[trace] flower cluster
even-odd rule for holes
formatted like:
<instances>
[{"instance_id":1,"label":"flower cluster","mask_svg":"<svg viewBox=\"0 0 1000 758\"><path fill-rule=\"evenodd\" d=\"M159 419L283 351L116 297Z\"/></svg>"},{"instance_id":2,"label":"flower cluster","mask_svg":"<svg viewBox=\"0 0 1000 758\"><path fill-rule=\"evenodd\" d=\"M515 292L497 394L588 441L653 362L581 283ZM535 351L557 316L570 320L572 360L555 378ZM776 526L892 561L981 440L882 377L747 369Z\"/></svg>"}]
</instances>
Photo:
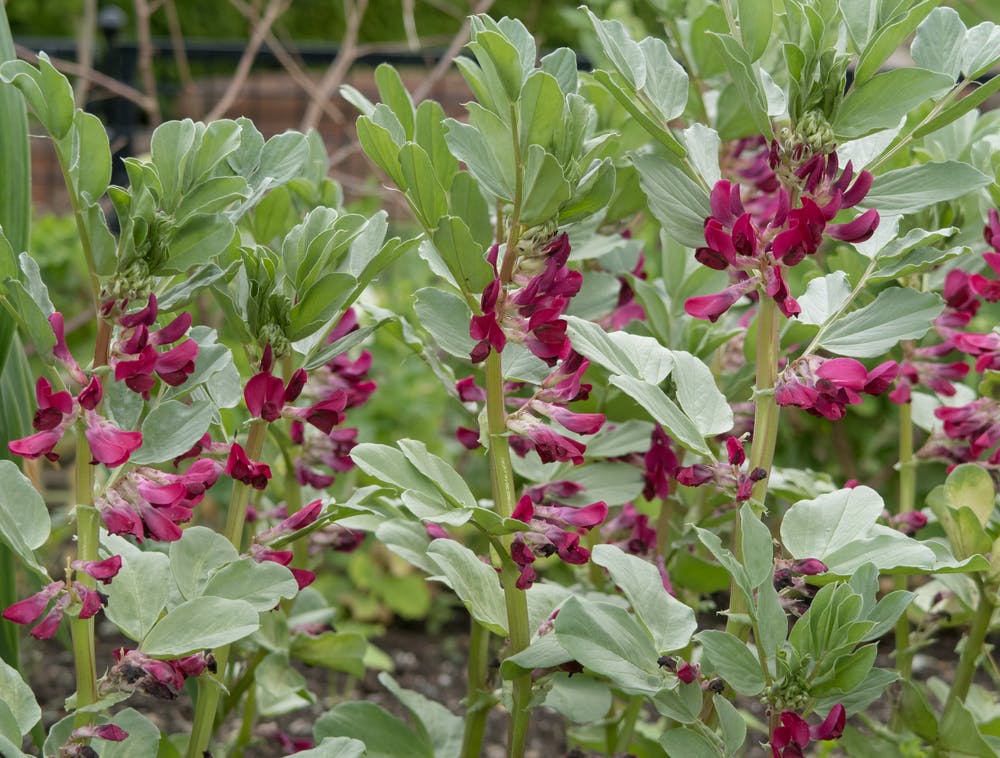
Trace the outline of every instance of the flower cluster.
<instances>
[{"instance_id":1,"label":"flower cluster","mask_svg":"<svg viewBox=\"0 0 1000 758\"><path fill-rule=\"evenodd\" d=\"M92 618L106 602L106 597L96 590L89 588L77 581L64 580L50 583L31 596L7 607L3 612L2 617L14 623L25 625L38 623L30 630L30 634L37 639L48 639L54 636L65 613L77 605L75 612L81 619ZM102 561L74 561L71 568L81 571L106 584L121 569L121 557L116 555Z\"/></svg>"},{"instance_id":2,"label":"flower cluster","mask_svg":"<svg viewBox=\"0 0 1000 758\"><path fill-rule=\"evenodd\" d=\"M522 343L535 355L551 365L568 356L571 348L566 333L567 323L561 318L570 299L578 293L582 284L582 274L566 267L571 250L567 235L563 233L553 237L538 253L521 256L511 281L517 287L506 292L498 275L483 291L480 304L481 315L473 316L470 322L470 336L477 342L470 355L474 363L485 360L491 349L499 353L504 349L507 339ZM496 275L499 246L493 245L488 257Z\"/></svg>"},{"instance_id":3,"label":"flower cluster","mask_svg":"<svg viewBox=\"0 0 1000 758\"><path fill-rule=\"evenodd\" d=\"M767 476L766 471L760 467L747 471L743 468L747 460L743 443L739 438L729 437L726 441L728 463L696 464L677 469L676 478L679 483L685 486L695 487L711 483L719 489L734 489L736 503L742 503L750 498L754 484Z\"/></svg>"},{"instance_id":4,"label":"flower cluster","mask_svg":"<svg viewBox=\"0 0 1000 758\"><path fill-rule=\"evenodd\" d=\"M514 537L511 548L511 557L521 572L515 586L526 590L538 577L532 565L538 556L558 555L564 562L575 565L585 564L589 559L591 552L579 544L580 536L604 521L608 511L608 505L602 500L580 508L561 504L556 498L565 498L582 491L581 485L567 481L559 481L531 488L521 497L511 517L529 525L531 531L519 532Z\"/></svg>"},{"instance_id":5,"label":"flower cluster","mask_svg":"<svg viewBox=\"0 0 1000 758\"><path fill-rule=\"evenodd\" d=\"M205 670L215 673L216 669L216 661L210 652L197 653L183 658L167 660L160 660L149 657L137 649L115 649L113 655L115 662L99 685L102 695L121 691L129 693L138 690L154 697L167 700L175 700L187 678L200 676Z\"/></svg>"},{"instance_id":6,"label":"flower cluster","mask_svg":"<svg viewBox=\"0 0 1000 758\"><path fill-rule=\"evenodd\" d=\"M191 315L185 311L163 328L150 332L158 314L158 304L154 294L150 294L147 305L138 312L120 315L117 322L121 329L118 340L112 345L109 363L114 370L116 381L122 381L132 390L148 399L157 377L170 386L180 386L193 373L199 345L191 338L178 342L187 332L192 322ZM173 343L177 344L161 352L156 349Z\"/></svg>"},{"instance_id":7,"label":"flower cluster","mask_svg":"<svg viewBox=\"0 0 1000 758\"><path fill-rule=\"evenodd\" d=\"M809 355L798 359L785 368L777 378L774 390L777 405L799 407L813 415L835 420L843 418L848 405L856 405L862 402L862 394L877 396L886 392L896 378L899 369L895 361L887 361L869 371L859 361L849 358L825 358L815 355Z\"/></svg>"},{"instance_id":8,"label":"flower cluster","mask_svg":"<svg viewBox=\"0 0 1000 758\"><path fill-rule=\"evenodd\" d=\"M838 703L832 708L824 721L819 725L810 727L804 719L793 711L783 711L780 715L780 726L775 728L771 740L772 758L803 758L805 749L811 740L821 741L838 739L842 736L846 722L846 712L843 706Z\"/></svg>"},{"instance_id":9,"label":"flower cluster","mask_svg":"<svg viewBox=\"0 0 1000 758\"><path fill-rule=\"evenodd\" d=\"M337 474L351 470L354 466L350 453L357 442L358 429L354 428L332 428L344 422L346 411L364 405L378 386L367 377L373 360L369 351L364 351L353 361L347 354L341 354L310 373L302 394L314 402L313 408L332 408L344 403L338 410L339 418L327 429L312 423L313 430L306 429L309 418L298 418L292 421L290 432L292 441L302 447L294 463L296 478L300 485L309 485L317 489L322 489L334 483ZM326 340L333 343L359 328L354 309L348 309Z\"/></svg>"},{"instance_id":10,"label":"flower cluster","mask_svg":"<svg viewBox=\"0 0 1000 758\"><path fill-rule=\"evenodd\" d=\"M286 383L271 373L274 358L269 344L265 349L260 365L260 370L247 383L244 389L244 398L251 416L271 423L281 417L289 418L300 423L308 423L328 435L335 426L343 421L343 411L347 404L347 392L338 388L312 406L300 407L292 405L302 392L307 382L306 370L300 368L293 373Z\"/></svg>"},{"instance_id":11,"label":"flower cluster","mask_svg":"<svg viewBox=\"0 0 1000 758\"><path fill-rule=\"evenodd\" d=\"M96 411L103 398L103 385L97 376L87 377L68 350L65 340L62 314L55 312L48 318L57 339L53 353L67 369L70 376L83 387L76 396L65 390L56 392L49 381L42 376L37 380L35 389L37 406L32 423L37 433L7 443L12 453L34 460L43 456L55 462L59 457L54 448L75 421L82 420L84 424L84 434L91 449L92 463L102 463L110 467L121 466L142 443L142 433L137 431L122 431Z\"/></svg>"},{"instance_id":12,"label":"flower cluster","mask_svg":"<svg viewBox=\"0 0 1000 758\"><path fill-rule=\"evenodd\" d=\"M582 378L590 363L575 351L571 352L528 398L514 395L525 386L518 383L506 383L505 401L513 409L506 417L507 429L515 434L508 439L512 449L522 457L534 448L543 462L566 461L577 465L583 462L586 444L555 430L547 421L554 421L565 430L578 435L591 435L600 430L606 419L605 414L572 412L567 408L567 404L588 398L591 385L582 383ZM461 401L467 403L480 403L486 400L485 392L471 376L455 382L456 393ZM469 450L478 447L478 433L473 429L460 428L455 435Z\"/></svg>"},{"instance_id":13,"label":"flower cluster","mask_svg":"<svg viewBox=\"0 0 1000 758\"><path fill-rule=\"evenodd\" d=\"M222 472L222 464L209 458L199 458L182 474L173 474L146 467L136 467L119 479L94 502L110 534L132 534L140 543L145 537L160 541L176 541L182 536L180 525L191 520L194 507L204 498L206 491L213 486Z\"/></svg>"},{"instance_id":14,"label":"flower cluster","mask_svg":"<svg viewBox=\"0 0 1000 758\"><path fill-rule=\"evenodd\" d=\"M290 516L286 516L276 525L259 533L248 551L248 555L258 562L272 562L288 567L296 580L300 590L312 584L316 578L316 574L311 571L290 566L294 556L292 550L275 550L268 547L267 543L293 533L314 523L323 511L323 502L317 499L304 506L298 511ZM287 513L287 509L281 508L282 513Z\"/></svg>"},{"instance_id":15,"label":"flower cluster","mask_svg":"<svg viewBox=\"0 0 1000 758\"><path fill-rule=\"evenodd\" d=\"M1000 447L996 447L1000 439L1000 402L990 398L979 398L963 406L942 406L934 410L935 416L943 422L942 428L933 432L919 453L921 457L945 460L954 465L967 462L980 462L990 467L1000 467Z\"/></svg>"},{"instance_id":16,"label":"flower cluster","mask_svg":"<svg viewBox=\"0 0 1000 758\"><path fill-rule=\"evenodd\" d=\"M744 296L761 291L773 299L786 317L798 315L800 308L785 284L783 271L817 252L825 235L845 241L859 242L869 238L879 223L878 213L872 208L846 224L830 224L840 210L853 207L865 197L872 183L872 175L864 170L855 176L850 162L840 172L837 154L832 152L826 155L816 154L794 171L801 205L792 209L789 190L769 178L761 184L755 179L759 191L744 201L740 184L723 179L716 183L710 195L711 215L705 221L705 246L696 249L695 258L708 268L730 271L733 283L720 293L690 298L685 302L685 310L693 317L715 321ZM772 150L772 170L778 152Z\"/></svg>"},{"instance_id":17,"label":"flower cluster","mask_svg":"<svg viewBox=\"0 0 1000 758\"><path fill-rule=\"evenodd\" d=\"M666 669L676 674L677 678L685 684L690 684L701 677L701 669L699 664L685 661L674 656L661 656L657 661L658 667Z\"/></svg>"}]
</instances>

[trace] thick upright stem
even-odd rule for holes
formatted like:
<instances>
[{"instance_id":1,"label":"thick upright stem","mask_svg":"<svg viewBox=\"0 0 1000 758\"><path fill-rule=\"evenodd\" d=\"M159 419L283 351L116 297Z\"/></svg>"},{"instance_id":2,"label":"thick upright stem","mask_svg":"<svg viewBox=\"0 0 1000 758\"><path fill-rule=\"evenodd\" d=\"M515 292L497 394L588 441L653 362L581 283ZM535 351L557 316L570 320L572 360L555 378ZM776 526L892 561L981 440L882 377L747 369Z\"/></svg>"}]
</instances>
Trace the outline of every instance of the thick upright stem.
<instances>
[{"instance_id":1,"label":"thick upright stem","mask_svg":"<svg viewBox=\"0 0 1000 758\"><path fill-rule=\"evenodd\" d=\"M213 676L203 675L198 679L198 694L194 724L188 745L187 758L201 758L207 752L214 729L221 689L221 681L224 676L231 647L227 645L214 651L218 672ZM236 481L233 486L228 509L225 536L239 552L241 547L246 515L251 489L249 485ZM267 430L267 421L256 419L251 422L245 450L249 459L256 460L260 457Z\"/></svg>"},{"instance_id":2,"label":"thick upright stem","mask_svg":"<svg viewBox=\"0 0 1000 758\"><path fill-rule=\"evenodd\" d=\"M900 406L899 433L899 480L900 484L899 497L899 513L905 513L914 510L916 477L913 444L912 407L910 403L905 403ZM905 611L897 621L895 633L896 667L903 679L910 679L913 655L910 649L910 628L908 618ZM906 576L896 576L896 589L906 590L908 584Z\"/></svg>"},{"instance_id":3,"label":"thick upright stem","mask_svg":"<svg viewBox=\"0 0 1000 758\"><path fill-rule=\"evenodd\" d=\"M760 468L769 475L773 463L777 434L779 411L773 392L776 379L779 347L777 306L773 299L763 296L760 303L760 311L757 322L757 335L755 413L752 445L749 457L749 467L751 471ZM727 622L727 631L737 634L743 639L747 638L749 628L738 616L748 612L748 600L734 580L731 584L730 607L731 614ZM751 495L755 513L763 511L768 485L768 476L755 483ZM737 559L742 561L742 538L743 528L741 514L737 511L731 548Z\"/></svg>"},{"instance_id":4,"label":"thick upright stem","mask_svg":"<svg viewBox=\"0 0 1000 758\"><path fill-rule=\"evenodd\" d=\"M489 710L481 700L486 691L488 681L489 631L474 619L471 619L470 642L467 678L466 713L461 754L462 758L478 758L481 753Z\"/></svg>"},{"instance_id":5,"label":"thick upright stem","mask_svg":"<svg viewBox=\"0 0 1000 758\"><path fill-rule=\"evenodd\" d=\"M490 443L490 468L493 497L497 512L502 518L510 518L516 503L513 473L506 436L506 421L503 380L500 355L492 350L486 361L487 418ZM509 654L516 654L528 646L530 639L525 591L517 588L518 571L508 556L502 556L501 580L504 591L507 614L509 641ZM531 686L530 671L513 679L512 708L509 730L508 753L509 758L520 758L524 752L530 712ZM509 534L500 539L505 549L509 550L513 538Z\"/></svg>"},{"instance_id":6,"label":"thick upright stem","mask_svg":"<svg viewBox=\"0 0 1000 758\"><path fill-rule=\"evenodd\" d=\"M92 471L89 463L90 457L89 446L82 428L77 431L75 470L77 510L77 559L82 560L98 560L99 520L97 512L92 505ZM95 650L94 618L82 619L72 618L70 625L75 667L77 694L77 707L81 708L98 701ZM77 710L74 721L76 727L91 725L94 720L94 714ZM76 580L92 590L97 582L91 577L81 571Z\"/></svg>"},{"instance_id":7,"label":"thick upright stem","mask_svg":"<svg viewBox=\"0 0 1000 758\"><path fill-rule=\"evenodd\" d=\"M984 643L997 602L996 588L985 584L981 579L976 579L980 595L980 600L970 628L966 636L962 653L954 679L946 701L944 712L948 712L955 702L963 703L968 693L975 673L977 660L982 652Z\"/></svg>"}]
</instances>

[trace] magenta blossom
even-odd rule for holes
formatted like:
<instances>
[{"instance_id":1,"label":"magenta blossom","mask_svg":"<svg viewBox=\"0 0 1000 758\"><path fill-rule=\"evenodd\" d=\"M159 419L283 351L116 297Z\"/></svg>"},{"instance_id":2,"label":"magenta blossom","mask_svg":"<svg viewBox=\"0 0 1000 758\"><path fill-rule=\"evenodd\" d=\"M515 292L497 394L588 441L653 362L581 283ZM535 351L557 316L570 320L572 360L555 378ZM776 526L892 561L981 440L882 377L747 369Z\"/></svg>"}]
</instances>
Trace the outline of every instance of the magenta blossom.
<instances>
[{"instance_id":1,"label":"magenta blossom","mask_svg":"<svg viewBox=\"0 0 1000 758\"><path fill-rule=\"evenodd\" d=\"M699 464L678 468L676 474L676 481L685 486L696 487L711 483L721 489L735 489L735 501L740 504L751 498L753 484L767 477L767 472L759 467L745 472L746 456L742 441L735 437L729 437L726 442L728 463Z\"/></svg>"},{"instance_id":2,"label":"magenta blossom","mask_svg":"<svg viewBox=\"0 0 1000 758\"><path fill-rule=\"evenodd\" d=\"M48 584L32 596L8 606L3 612L2 617L14 623L28 625L42 620L29 631L32 636L41 640L48 639L55 635L64 614L75 604L78 608L76 614L82 619L91 618L101 609L106 599L97 592L75 581L68 585L66 581L59 581Z\"/></svg>"},{"instance_id":3,"label":"magenta blossom","mask_svg":"<svg viewBox=\"0 0 1000 758\"><path fill-rule=\"evenodd\" d=\"M270 467L264 463L251 461L242 447L237 443L233 443L225 468L225 473L234 479L259 490L265 489L268 481L271 477Z\"/></svg>"},{"instance_id":4,"label":"magenta blossom","mask_svg":"<svg viewBox=\"0 0 1000 758\"><path fill-rule=\"evenodd\" d=\"M180 386L193 373L199 349L193 338L180 341L191 327L192 319L189 313L182 313L161 329L150 331L158 315L158 304L154 294L150 294L147 305L135 313L119 315L118 321L121 331L119 338L112 346L109 363L114 370L116 381L122 381L132 390L148 399L150 390L155 386L157 376L165 383L171 386ZM177 343L161 353L156 348ZM111 304L110 309L114 309L117 304Z\"/></svg>"},{"instance_id":5,"label":"magenta blossom","mask_svg":"<svg viewBox=\"0 0 1000 758\"><path fill-rule=\"evenodd\" d=\"M880 395L887 390L898 373L898 365L893 361L888 361L869 371L859 361L849 358L826 359L815 355L809 355L791 362L778 377L775 386L775 400L778 405L799 407L814 415L836 420L844 417L847 405L856 405L862 402L861 394Z\"/></svg>"},{"instance_id":6,"label":"magenta blossom","mask_svg":"<svg viewBox=\"0 0 1000 758\"><path fill-rule=\"evenodd\" d=\"M564 489L559 481L551 485L531 488L522 496L512 514L512 518L528 524L531 530L517 533L511 547L511 558L521 571L516 585L524 590L538 577L532 565L536 557L557 554L564 562L579 566L589 561L590 551L579 545L580 535L603 523L608 513L608 505L601 501L580 508L563 505L556 501L546 500L547 493L554 493Z\"/></svg>"},{"instance_id":7,"label":"magenta blossom","mask_svg":"<svg viewBox=\"0 0 1000 758\"><path fill-rule=\"evenodd\" d=\"M872 175L864 171L856 175L850 163L840 172L836 152L825 155L815 155L794 170L798 183L791 192L781 185L773 171L755 168L746 176L755 186L745 203L741 186L726 179L717 182L710 195L711 215L705 219L705 246L696 249L695 258L708 268L730 271L733 284L717 294L689 298L684 309L693 317L715 321L745 295L770 296L786 317L796 316L801 310L785 284L783 270L816 253L825 236L851 242L860 242L871 236L880 221L876 210L868 210L846 224L830 224L840 210L853 207L865 197L872 183ZM769 169L774 169L782 158L775 143L769 155ZM799 196L799 207L791 208L791 196Z\"/></svg>"},{"instance_id":8,"label":"magenta blossom","mask_svg":"<svg viewBox=\"0 0 1000 758\"><path fill-rule=\"evenodd\" d=\"M101 695L119 691L128 692L138 690L157 698L168 700L176 699L187 678L200 676L206 670L213 673L216 671L216 661L210 652L198 653L183 658L168 660L158 660L150 657L138 650L120 648L113 651L114 663L101 684Z\"/></svg>"},{"instance_id":9,"label":"magenta blossom","mask_svg":"<svg viewBox=\"0 0 1000 758\"><path fill-rule=\"evenodd\" d=\"M206 491L214 485L222 471L222 464L211 459L201 458L194 462L183 474L173 474L146 467L137 467L116 481L95 503L107 530L113 534L131 534L139 541L149 538L159 541L176 541L182 536L180 525L191 520L194 508L204 497Z\"/></svg>"},{"instance_id":10,"label":"magenta blossom","mask_svg":"<svg viewBox=\"0 0 1000 758\"><path fill-rule=\"evenodd\" d=\"M774 731L771 741L773 758L802 758L805 748L811 740L825 741L838 739L842 736L846 721L846 712L843 706L838 703L831 710L822 724L810 728L802 717L791 711L783 711L780 715L780 725Z\"/></svg>"}]
</instances>

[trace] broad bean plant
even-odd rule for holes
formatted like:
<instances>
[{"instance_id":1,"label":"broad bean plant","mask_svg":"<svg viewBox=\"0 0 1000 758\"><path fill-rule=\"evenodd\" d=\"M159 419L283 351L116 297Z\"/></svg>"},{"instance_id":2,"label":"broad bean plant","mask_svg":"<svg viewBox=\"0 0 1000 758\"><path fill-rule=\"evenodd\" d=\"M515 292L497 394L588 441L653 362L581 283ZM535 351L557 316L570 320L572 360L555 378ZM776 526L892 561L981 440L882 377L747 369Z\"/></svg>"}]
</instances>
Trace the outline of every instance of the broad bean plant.
<instances>
[{"instance_id":1,"label":"broad bean plant","mask_svg":"<svg viewBox=\"0 0 1000 758\"><path fill-rule=\"evenodd\" d=\"M621 21L577 11L591 32L593 71L566 47L542 54L522 22L476 15L459 69L474 96L457 119L432 100L415 103L392 66L376 70L379 103L346 86L363 152L412 216L392 223L416 236L390 237L388 213L348 213L318 135L289 132L265 140L249 120L168 121L154 131L148 156L126 159L127 187L112 186L109 140L98 118L74 107L71 85L46 59L0 65L5 171L0 220L0 304L4 305L3 422L13 460L0 461L0 530L7 576L0 685L0 751L6 756L237 756L253 750L255 721L315 704L302 663L361 677L377 657L364 635L334 626L344 613L312 584L329 566L323 554L374 540L454 595L468 613L467 696L460 714L380 673L399 709L344 698L316 719L310 739L280 736L288 755L342 757L471 758L483 754L489 714L505 714L507 755L524 756L536 708L564 717L568 755L744 756L762 747L777 758L816 754L994 757L1000 749L995 665L987 647L1000 587L996 489L1000 464L1000 310L1000 116L977 110L1000 85L985 75L1000 60L1000 27L987 21L971 28L932 0L650 0L648 13ZM70 349L66 305L53 303L27 242L27 114L51 142L63 171L89 274L92 345ZM443 442L399 416L391 445L364 439L348 419L377 390L365 341L386 337L411 350L462 419ZM61 634L73 650L76 689L66 693L65 716L43 732L33 690L18 669L16 624L41 641ZM40 492L39 465L58 460L74 481L69 548L50 539L62 526ZM422 261L434 283L398 301L367 295L377 276L400 258ZM914 677L914 655L954 628L961 653L947 678ZM145 714L161 699L191 698L195 716L190 734L164 734ZM889 55L907 43L915 66L895 67Z\"/></svg>"}]
</instances>

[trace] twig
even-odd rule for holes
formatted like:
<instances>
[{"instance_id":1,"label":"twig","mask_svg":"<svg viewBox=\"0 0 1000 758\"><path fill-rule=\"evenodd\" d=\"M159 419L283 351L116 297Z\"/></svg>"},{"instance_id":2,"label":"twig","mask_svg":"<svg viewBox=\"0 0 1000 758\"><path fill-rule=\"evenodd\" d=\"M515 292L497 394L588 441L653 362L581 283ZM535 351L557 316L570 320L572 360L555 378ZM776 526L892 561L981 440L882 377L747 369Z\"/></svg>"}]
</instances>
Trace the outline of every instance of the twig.
<instances>
[{"instance_id":1,"label":"twig","mask_svg":"<svg viewBox=\"0 0 1000 758\"><path fill-rule=\"evenodd\" d=\"M320 81L317 94L310 102L303 118L300 130L304 132L317 127L323 102L329 100L333 93L342 82L348 70L357 57L357 44L360 25L368 5L368 0L344 0L346 28L340 50Z\"/></svg>"},{"instance_id":2,"label":"twig","mask_svg":"<svg viewBox=\"0 0 1000 758\"><path fill-rule=\"evenodd\" d=\"M420 41L417 30L415 15L415 0L402 0L402 13L404 29L407 42L411 50L417 50L420 46Z\"/></svg>"},{"instance_id":3,"label":"twig","mask_svg":"<svg viewBox=\"0 0 1000 758\"><path fill-rule=\"evenodd\" d=\"M221 118L233 103L237 94L246 82L257 54L268 32L278 18L288 7L290 0L269 0L265 13L258 24L252 26L253 31L250 39L238 64L236 71L223 95L206 117L207 122Z\"/></svg>"},{"instance_id":4,"label":"twig","mask_svg":"<svg viewBox=\"0 0 1000 758\"><path fill-rule=\"evenodd\" d=\"M278 38L273 31L268 30L264 39L273 54L289 75L310 97L315 99L319 97L319 91L316 84L295 59L288 49ZM229 0L230 4L234 7L253 25L260 23L260 19L258 11L243 0ZM324 113L335 120L340 119L340 111L330 102L326 100L323 104Z\"/></svg>"},{"instance_id":5,"label":"twig","mask_svg":"<svg viewBox=\"0 0 1000 758\"><path fill-rule=\"evenodd\" d=\"M89 79L92 83L105 89L109 92L132 102L149 114L153 102L147 95L136 89L96 70L83 68L80 64L58 58L50 58L50 63L58 70L64 73ZM20 44L15 44L15 50L18 57L31 63L37 63L38 57L36 53Z\"/></svg>"},{"instance_id":6,"label":"twig","mask_svg":"<svg viewBox=\"0 0 1000 758\"><path fill-rule=\"evenodd\" d=\"M152 11L148 0L134 0L134 5L136 17L137 51L137 64L144 91L150 99L147 111L152 127L157 126L162 120L162 115L159 107L156 82L153 70L153 48L150 27L150 18Z\"/></svg>"},{"instance_id":7,"label":"twig","mask_svg":"<svg viewBox=\"0 0 1000 758\"><path fill-rule=\"evenodd\" d=\"M412 94L414 101L419 102L425 98L450 69L453 61L468 40L470 27L470 23L467 17L436 64ZM330 159L331 167L337 166L361 150L357 143L352 143L333 154ZM473 15L487 12L496 0L480 0L475 7L470 10Z\"/></svg>"},{"instance_id":8,"label":"twig","mask_svg":"<svg viewBox=\"0 0 1000 758\"><path fill-rule=\"evenodd\" d=\"M164 7L172 47L183 91L192 91L194 86L186 51L181 24L176 8L175 0L166 0Z\"/></svg>"},{"instance_id":9,"label":"twig","mask_svg":"<svg viewBox=\"0 0 1000 758\"><path fill-rule=\"evenodd\" d=\"M77 60L82 69L89 70L93 68L94 50L94 41L97 23L97 0L83 0L83 12L77 36ZM74 97L77 107L84 107L88 97L91 79L85 76L80 76L76 83Z\"/></svg>"},{"instance_id":10,"label":"twig","mask_svg":"<svg viewBox=\"0 0 1000 758\"><path fill-rule=\"evenodd\" d=\"M424 99L431 90L450 68L454 59L468 40L470 27L470 20L466 18L462 26L443 55L429 74L416 89L413 94L414 100L419 101ZM495 0L480 0L471 12L474 16L488 11L493 4Z\"/></svg>"}]
</instances>

